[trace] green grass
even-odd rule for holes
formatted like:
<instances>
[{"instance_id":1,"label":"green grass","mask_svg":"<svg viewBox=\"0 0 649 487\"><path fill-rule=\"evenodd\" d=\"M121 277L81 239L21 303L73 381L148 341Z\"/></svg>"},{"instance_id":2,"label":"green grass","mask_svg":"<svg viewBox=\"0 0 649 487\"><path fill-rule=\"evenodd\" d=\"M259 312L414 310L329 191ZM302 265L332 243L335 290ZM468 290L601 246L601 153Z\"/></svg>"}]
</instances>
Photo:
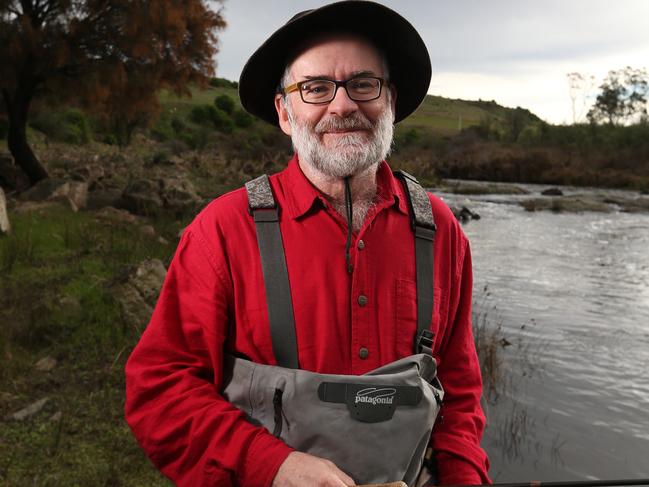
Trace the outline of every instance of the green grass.
<instances>
[{"instance_id":1,"label":"green grass","mask_svg":"<svg viewBox=\"0 0 649 487\"><path fill-rule=\"evenodd\" d=\"M125 323L111 292L112 287L132 265L150 257L169 261L173 248L141 234L134 226L110 224L93 218L91 214L73 213L61 207L53 207L31 213L10 214L13 230L11 235L0 238L0 462L0 485L162 485L165 479L150 465L123 420L124 384L123 366L143 327ZM9 420L7 416L43 398L50 398L41 412L22 421ZM56 358L57 366L50 372L36 371L34 364L45 356ZM67 300L79 303L75 305L64 304Z\"/></svg>"}]
</instances>

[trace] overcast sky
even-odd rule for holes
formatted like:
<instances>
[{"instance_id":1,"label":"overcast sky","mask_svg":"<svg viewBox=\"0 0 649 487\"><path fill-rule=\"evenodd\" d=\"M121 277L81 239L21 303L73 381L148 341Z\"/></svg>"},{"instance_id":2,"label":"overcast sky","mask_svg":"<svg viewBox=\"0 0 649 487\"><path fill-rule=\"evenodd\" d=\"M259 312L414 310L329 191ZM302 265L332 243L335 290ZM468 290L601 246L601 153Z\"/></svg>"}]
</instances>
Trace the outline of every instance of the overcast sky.
<instances>
[{"instance_id":1,"label":"overcast sky","mask_svg":"<svg viewBox=\"0 0 649 487\"><path fill-rule=\"evenodd\" d=\"M494 100L505 106L527 108L550 123L572 123L572 106L566 74L575 71L595 76L598 86L608 70L628 66L649 68L649 0L390 0L379 1L397 11L411 22L421 34L431 55L433 75L429 93L452 98ZM237 81L245 61L268 36L297 12L331 2L315 0L225 0L224 13L228 26L221 36L220 52L217 57L217 75Z\"/></svg>"}]
</instances>

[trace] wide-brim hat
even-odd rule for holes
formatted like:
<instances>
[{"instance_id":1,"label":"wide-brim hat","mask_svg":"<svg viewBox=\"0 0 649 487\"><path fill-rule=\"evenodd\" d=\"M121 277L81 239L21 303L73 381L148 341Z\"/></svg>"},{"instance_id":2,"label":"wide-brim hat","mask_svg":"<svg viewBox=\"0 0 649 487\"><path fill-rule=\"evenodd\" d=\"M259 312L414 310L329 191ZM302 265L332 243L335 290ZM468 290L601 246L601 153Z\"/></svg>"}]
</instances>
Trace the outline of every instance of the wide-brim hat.
<instances>
[{"instance_id":1,"label":"wide-brim hat","mask_svg":"<svg viewBox=\"0 0 649 487\"><path fill-rule=\"evenodd\" d=\"M388 61L390 80L397 88L395 123L410 115L422 102L428 90L432 73L429 54L421 37L412 25L401 15L383 5L374 2L361 0L345 0L298 13L268 38L252 55L243 68L239 82L239 94L243 107L252 114L274 125L278 125L278 119L274 103L274 98L286 65L296 53L296 47L312 36L328 31L353 33L363 36L383 51Z\"/></svg>"}]
</instances>

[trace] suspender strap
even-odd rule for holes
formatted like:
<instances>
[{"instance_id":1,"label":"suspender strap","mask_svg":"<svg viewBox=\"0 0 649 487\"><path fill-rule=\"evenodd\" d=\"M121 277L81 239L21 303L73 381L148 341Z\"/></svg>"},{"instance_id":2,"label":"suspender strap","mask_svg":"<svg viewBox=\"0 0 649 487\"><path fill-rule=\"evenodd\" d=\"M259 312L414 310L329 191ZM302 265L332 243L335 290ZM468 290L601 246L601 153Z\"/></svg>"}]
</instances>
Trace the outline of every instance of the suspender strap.
<instances>
[{"instance_id":1,"label":"suspender strap","mask_svg":"<svg viewBox=\"0 0 649 487\"><path fill-rule=\"evenodd\" d=\"M273 350L278 365L283 367L297 369L298 365L297 346L294 317L286 261L279 223L278 211L267 175L263 175L245 184L249 202L249 209L254 218L265 286Z\"/></svg>"},{"instance_id":2,"label":"suspender strap","mask_svg":"<svg viewBox=\"0 0 649 487\"><path fill-rule=\"evenodd\" d=\"M417 294L417 332L415 338L414 353L425 353L432 354L434 336L430 329L433 315L434 303L434 241L436 230L430 201L426 192L415 177L404 171L396 171L395 175L404 183L404 188L409 201L411 220L411 225L415 235L416 282Z\"/></svg>"}]
</instances>

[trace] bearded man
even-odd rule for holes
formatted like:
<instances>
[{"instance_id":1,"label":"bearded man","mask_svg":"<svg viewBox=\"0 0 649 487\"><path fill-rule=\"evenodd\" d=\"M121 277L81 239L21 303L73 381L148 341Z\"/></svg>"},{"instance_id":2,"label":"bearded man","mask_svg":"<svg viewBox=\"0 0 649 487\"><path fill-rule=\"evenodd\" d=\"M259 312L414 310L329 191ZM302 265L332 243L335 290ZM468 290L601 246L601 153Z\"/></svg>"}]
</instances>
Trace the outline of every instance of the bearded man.
<instances>
[{"instance_id":1,"label":"bearded man","mask_svg":"<svg viewBox=\"0 0 649 487\"><path fill-rule=\"evenodd\" d=\"M488 462L480 443L485 418L480 407L481 379L471 329L472 268L468 241L448 208L438 198L424 192L409 175L395 177L385 160L392 144L393 125L415 110L427 92L431 74L429 56L420 35L401 15L379 4L363 1L344 1L300 13L272 35L250 58L240 78L240 98L245 109L282 129L292 140L295 153L284 172L257 180L210 203L185 230L165 280L153 317L127 364L127 419L143 449L163 473L180 485L301 486L349 486L359 482L405 480L413 485L488 483Z\"/></svg>"}]
</instances>

